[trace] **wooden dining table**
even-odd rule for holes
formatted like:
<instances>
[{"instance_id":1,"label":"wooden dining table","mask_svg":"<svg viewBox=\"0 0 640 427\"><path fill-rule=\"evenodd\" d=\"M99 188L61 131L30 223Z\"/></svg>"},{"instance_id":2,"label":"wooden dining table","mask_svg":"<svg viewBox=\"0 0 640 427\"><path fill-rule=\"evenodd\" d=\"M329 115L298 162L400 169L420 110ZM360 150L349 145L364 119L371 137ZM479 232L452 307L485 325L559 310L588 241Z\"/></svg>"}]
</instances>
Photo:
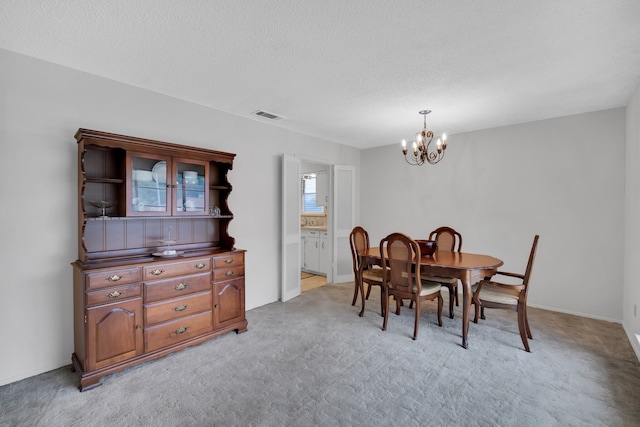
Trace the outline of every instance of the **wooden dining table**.
<instances>
[{"instance_id":1,"label":"wooden dining table","mask_svg":"<svg viewBox=\"0 0 640 427\"><path fill-rule=\"evenodd\" d=\"M437 250L432 256L422 256L420 260L420 267L421 275L456 278L461 280L463 290L462 321L462 346L468 349L468 335L470 311L472 300L472 284L480 279L493 276L499 267L503 265L503 261L492 256L459 252L453 252ZM382 260L379 247L372 247L359 254L362 258L361 267L368 263L381 266ZM362 280L358 284L364 308L364 292Z\"/></svg>"}]
</instances>

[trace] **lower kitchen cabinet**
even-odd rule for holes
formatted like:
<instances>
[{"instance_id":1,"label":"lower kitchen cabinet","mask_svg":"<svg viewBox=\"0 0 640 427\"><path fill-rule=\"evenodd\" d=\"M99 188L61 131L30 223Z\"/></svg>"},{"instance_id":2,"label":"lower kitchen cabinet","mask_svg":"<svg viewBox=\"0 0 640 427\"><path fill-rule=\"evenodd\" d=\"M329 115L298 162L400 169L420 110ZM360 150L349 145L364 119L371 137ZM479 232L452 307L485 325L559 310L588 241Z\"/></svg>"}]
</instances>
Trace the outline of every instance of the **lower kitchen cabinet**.
<instances>
[{"instance_id":1,"label":"lower kitchen cabinet","mask_svg":"<svg viewBox=\"0 0 640 427\"><path fill-rule=\"evenodd\" d=\"M326 275L330 267L330 255L329 244L326 231L312 230L302 230L302 246L301 262L303 270L309 272L322 275Z\"/></svg>"}]
</instances>

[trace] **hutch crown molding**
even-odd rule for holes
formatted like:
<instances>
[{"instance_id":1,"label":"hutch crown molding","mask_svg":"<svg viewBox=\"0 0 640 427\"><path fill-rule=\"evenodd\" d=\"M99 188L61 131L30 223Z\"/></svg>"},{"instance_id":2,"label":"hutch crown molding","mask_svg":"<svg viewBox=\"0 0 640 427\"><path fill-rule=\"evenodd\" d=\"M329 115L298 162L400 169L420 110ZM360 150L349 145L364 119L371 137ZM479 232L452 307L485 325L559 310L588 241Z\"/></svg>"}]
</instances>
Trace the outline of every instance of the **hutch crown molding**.
<instances>
[{"instance_id":1,"label":"hutch crown molding","mask_svg":"<svg viewBox=\"0 0 640 427\"><path fill-rule=\"evenodd\" d=\"M147 361L153 360L234 330L238 333L248 330L245 314L244 251L234 247L235 239L228 235L228 226L233 217L226 200L233 189L226 176L232 167L235 154L79 128L75 135L78 145L78 259L73 263L74 299L74 350L71 367L79 374L81 392L98 386L104 376Z\"/></svg>"}]
</instances>

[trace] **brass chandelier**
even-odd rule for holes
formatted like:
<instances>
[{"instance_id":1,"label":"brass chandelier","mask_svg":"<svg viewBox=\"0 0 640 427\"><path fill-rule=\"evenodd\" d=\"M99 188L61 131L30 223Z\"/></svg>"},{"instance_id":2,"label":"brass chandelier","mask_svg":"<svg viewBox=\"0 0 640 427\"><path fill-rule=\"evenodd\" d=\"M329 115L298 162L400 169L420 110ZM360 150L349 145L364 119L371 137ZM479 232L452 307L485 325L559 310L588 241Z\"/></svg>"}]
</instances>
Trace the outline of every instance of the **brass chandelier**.
<instances>
[{"instance_id":1,"label":"brass chandelier","mask_svg":"<svg viewBox=\"0 0 640 427\"><path fill-rule=\"evenodd\" d=\"M423 165L425 162L431 164L436 164L443 159L447 145L446 142L447 137L445 133L442 134L442 137L437 139L435 149L429 151L434 135L432 131L427 129L426 122L426 118L427 114L431 113L431 110L423 110L418 113L424 116L424 122L423 129L415 135L415 139L413 142L412 154L408 155L407 142L403 138L402 143L402 149L406 162L412 165Z\"/></svg>"}]
</instances>

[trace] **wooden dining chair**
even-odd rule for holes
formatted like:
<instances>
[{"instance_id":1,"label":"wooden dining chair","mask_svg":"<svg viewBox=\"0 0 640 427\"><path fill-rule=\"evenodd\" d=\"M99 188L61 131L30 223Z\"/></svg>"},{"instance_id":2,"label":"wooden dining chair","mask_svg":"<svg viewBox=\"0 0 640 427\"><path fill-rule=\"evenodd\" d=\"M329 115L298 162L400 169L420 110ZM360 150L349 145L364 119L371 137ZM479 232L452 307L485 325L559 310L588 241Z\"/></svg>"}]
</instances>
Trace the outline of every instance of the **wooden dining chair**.
<instances>
[{"instance_id":1,"label":"wooden dining chair","mask_svg":"<svg viewBox=\"0 0 640 427\"><path fill-rule=\"evenodd\" d=\"M365 305L365 300L369 298L372 286L380 286L382 291L382 286L384 278L383 272L383 268L367 263L362 263L360 255L370 247L368 232L360 226L356 226L350 233L350 244L353 264L354 280L354 293L352 303L352 307L356 303L359 292L363 292L362 299L362 308L359 314L360 318L364 315ZM384 315L384 304L381 300L381 314ZM366 297L364 294L364 284L367 284L367 288Z\"/></svg>"},{"instance_id":2,"label":"wooden dining chair","mask_svg":"<svg viewBox=\"0 0 640 427\"><path fill-rule=\"evenodd\" d=\"M443 226L432 231L429 235L429 240L435 240L437 243L437 249L439 250L455 252L460 252L462 247L462 238L461 234L451 227ZM448 289L449 295L449 316L452 320L454 317L454 300L456 306L459 306L458 287L458 278L451 278L431 276L423 276L423 280L439 283Z\"/></svg>"},{"instance_id":3,"label":"wooden dining chair","mask_svg":"<svg viewBox=\"0 0 640 427\"><path fill-rule=\"evenodd\" d=\"M427 300L438 300L438 325L442 327L442 309L443 303L440 291L442 286L436 282L422 283L420 276L420 250L418 244L407 235L400 233L393 233L380 241L380 251L383 265L389 266L388 270L384 270L385 279L382 286L383 294L382 298L384 305L384 320L382 330L386 332L389 309L389 297L393 296L396 301L396 314L400 314L401 300L406 299L411 300L415 308L415 314L413 340L417 338L419 328L420 308L420 302Z\"/></svg>"},{"instance_id":4,"label":"wooden dining chair","mask_svg":"<svg viewBox=\"0 0 640 427\"><path fill-rule=\"evenodd\" d=\"M538 234L534 238L527 266L524 274L514 273L499 271L495 274L511 278L520 283L512 284L499 282L486 278L473 286L473 304L475 304L475 316L473 321L477 324L479 311L482 319L485 319L484 308L498 308L509 309L517 311L518 326L521 338L526 351L530 353L530 349L527 338L533 339L530 329L527 314L527 297L531 273L535 258L539 236Z\"/></svg>"}]
</instances>

